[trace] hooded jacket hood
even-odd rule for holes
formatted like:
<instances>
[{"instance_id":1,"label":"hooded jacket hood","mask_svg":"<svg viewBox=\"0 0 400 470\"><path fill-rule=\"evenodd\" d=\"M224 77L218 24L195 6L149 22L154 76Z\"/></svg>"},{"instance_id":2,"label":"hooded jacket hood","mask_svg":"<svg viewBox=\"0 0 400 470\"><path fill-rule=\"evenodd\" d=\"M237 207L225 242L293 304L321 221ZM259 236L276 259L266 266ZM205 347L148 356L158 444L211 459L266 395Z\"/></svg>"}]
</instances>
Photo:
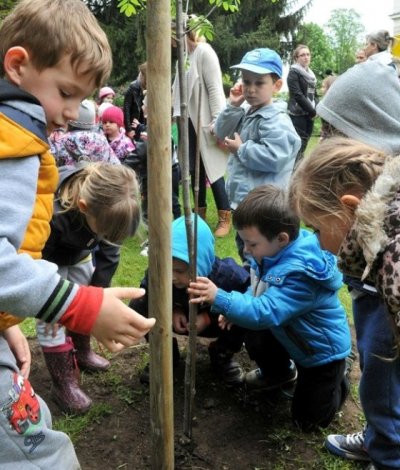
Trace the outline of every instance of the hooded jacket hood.
<instances>
[{"instance_id":1,"label":"hooded jacket hood","mask_svg":"<svg viewBox=\"0 0 400 470\"><path fill-rule=\"evenodd\" d=\"M317 114L335 128L345 135L384 151L393 154L400 152L400 83L395 68L375 60L368 60L362 63L357 64L338 77L329 89L327 93L317 106Z\"/></svg>"},{"instance_id":2,"label":"hooded jacket hood","mask_svg":"<svg viewBox=\"0 0 400 470\"><path fill-rule=\"evenodd\" d=\"M214 237L207 223L200 217L198 217L197 226L197 272L199 276L208 277L211 272L215 259ZM174 220L172 227L172 256L189 264L189 254L185 221L185 215ZM194 229L194 219L195 215L193 213L192 218L192 225Z\"/></svg>"}]
</instances>

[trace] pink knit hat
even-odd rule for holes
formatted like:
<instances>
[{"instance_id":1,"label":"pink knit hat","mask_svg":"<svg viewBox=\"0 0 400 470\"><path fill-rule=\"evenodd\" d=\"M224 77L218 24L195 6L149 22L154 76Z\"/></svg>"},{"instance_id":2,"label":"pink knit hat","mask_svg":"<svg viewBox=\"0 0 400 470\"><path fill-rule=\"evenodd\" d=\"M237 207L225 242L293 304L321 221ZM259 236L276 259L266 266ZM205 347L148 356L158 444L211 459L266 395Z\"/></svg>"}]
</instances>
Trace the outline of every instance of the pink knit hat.
<instances>
[{"instance_id":1,"label":"pink knit hat","mask_svg":"<svg viewBox=\"0 0 400 470\"><path fill-rule=\"evenodd\" d=\"M107 122L112 122L117 124L119 128L124 127L124 118L122 110L118 107L116 106L108 106L103 112L101 116L101 119L103 123L109 121Z\"/></svg>"},{"instance_id":2,"label":"pink knit hat","mask_svg":"<svg viewBox=\"0 0 400 470\"><path fill-rule=\"evenodd\" d=\"M109 87L103 87L99 90L99 94L98 96L99 100L100 100L106 96L109 95L115 96L115 93L113 89Z\"/></svg>"}]
</instances>

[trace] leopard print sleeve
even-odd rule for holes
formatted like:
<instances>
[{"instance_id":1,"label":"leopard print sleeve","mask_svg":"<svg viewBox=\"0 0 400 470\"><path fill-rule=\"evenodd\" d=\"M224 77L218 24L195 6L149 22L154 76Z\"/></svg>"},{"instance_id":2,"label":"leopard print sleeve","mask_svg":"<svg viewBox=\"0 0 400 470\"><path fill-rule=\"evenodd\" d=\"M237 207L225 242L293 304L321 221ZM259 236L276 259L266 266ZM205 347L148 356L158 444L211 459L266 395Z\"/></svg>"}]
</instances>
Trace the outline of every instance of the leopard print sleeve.
<instances>
[{"instance_id":1,"label":"leopard print sleeve","mask_svg":"<svg viewBox=\"0 0 400 470\"><path fill-rule=\"evenodd\" d=\"M391 240L386 247L384 252L381 256L380 262L376 261L379 266L377 271L376 282L376 286L384 301L398 329L400 329L400 235Z\"/></svg>"}]
</instances>

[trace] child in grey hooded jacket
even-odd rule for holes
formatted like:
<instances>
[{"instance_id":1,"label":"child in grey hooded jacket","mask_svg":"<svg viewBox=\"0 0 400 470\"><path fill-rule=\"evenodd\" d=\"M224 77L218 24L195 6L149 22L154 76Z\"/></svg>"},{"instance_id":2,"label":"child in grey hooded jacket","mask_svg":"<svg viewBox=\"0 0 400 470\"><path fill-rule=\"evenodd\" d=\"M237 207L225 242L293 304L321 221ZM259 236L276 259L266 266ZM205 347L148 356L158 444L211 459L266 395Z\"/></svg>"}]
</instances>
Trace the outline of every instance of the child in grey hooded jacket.
<instances>
[{"instance_id":1,"label":"child in grey hooded jacket","mask_svg":"<svg viewBox=\"0 0 400 470\"><path fill-rule=\"evenodd\" d=\"M301 146L301 141L294 128L289 116L273 103L273 94L279 91L282 85L282 60L275 51L265 48L260 48L249 52L244 56L240 64L231 67L242 71L242 83L231 88L228 106L221 112L216 121L214 131L218 138L224 141L226 148L230 151L227 170L228 175L226 185L231 207L234 210L245 196L254 188L266 184L273 184L282 188L286 188L294 166L296 156Z\"/></svg>"}]
</instances>

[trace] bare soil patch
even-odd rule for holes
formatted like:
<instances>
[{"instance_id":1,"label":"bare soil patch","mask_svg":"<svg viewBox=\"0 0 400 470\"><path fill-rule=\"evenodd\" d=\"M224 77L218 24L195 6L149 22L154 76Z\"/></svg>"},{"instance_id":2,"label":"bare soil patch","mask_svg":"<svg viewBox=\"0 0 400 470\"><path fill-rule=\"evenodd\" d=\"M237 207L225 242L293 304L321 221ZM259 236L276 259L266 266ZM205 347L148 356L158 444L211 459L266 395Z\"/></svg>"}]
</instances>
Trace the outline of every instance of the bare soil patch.
<instances>
[{"instance_id":1,"label":"bare soil patch","mask_svg":"<svg viewBox=\"0 0 400 470\"><path fill-rule=\"evenodd\" d=\"M175 469L180 470L188 469L209 470L270 470L286 469L290 470L336 468L362 468L355 465L342 467L339 460L333 467L327 467L328 455L323 448L324 436L330 432L348 432L360 429L361 412L357 399L350 395L343 409L329 429L311 434L303 434L294 428L290 420L290 400L280 391L269 393L250 393L244 389L227 388L210 369L207 348L207 340L198 339L197 351L195 413L192 441L190 445L182 445L184 393L184 361L186 338L178 337L183 359L174 376L175 454ZM82 387L97 404L105 404L108 411L99 414L75 439L75 447L83 470L115 469L128 470L151 469L152 445L150 431L149 388L139 382L139 372L145 362L148 351L147 344L121 352L111 359L112 364L111 371L103 374L84 375ZM34 361L31 374L31 381L35 389L48 403L55 421L63 416L50 397L51 382L36 340L30 340ZM248 371L254 367L243 350L237 358ZM356 360L350 378L352 383L357 385L359 378L359 368Z\"/></svg>"}]
</instances>

